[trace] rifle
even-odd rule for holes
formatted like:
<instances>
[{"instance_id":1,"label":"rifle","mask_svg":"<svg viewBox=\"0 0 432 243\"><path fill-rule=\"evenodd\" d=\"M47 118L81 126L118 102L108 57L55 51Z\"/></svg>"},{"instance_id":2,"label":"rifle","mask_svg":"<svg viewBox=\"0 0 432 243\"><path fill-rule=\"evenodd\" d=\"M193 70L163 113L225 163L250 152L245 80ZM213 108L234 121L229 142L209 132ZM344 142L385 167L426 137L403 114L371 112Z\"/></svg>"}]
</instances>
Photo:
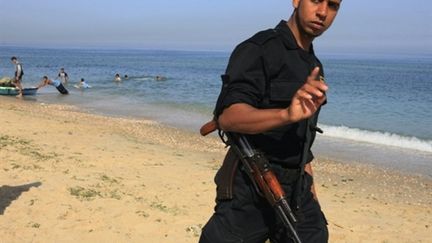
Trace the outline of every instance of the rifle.
<instances>
[{"instance_id":1,"label":"rifle","mask_svg":"<svg viewBox=\"0 0 432 243\"><path fill-rule=\"evenodd\" d=\"M268 159L261 153L255 150L250 144L245 136L241 134L232 132L224 132L219 129L219 135L224 142L232 147L241 160L248 175L251 179L259 195L263 196L274 209L276 213L290 233L295 243L302 243L294 227L294 225L297 221L289 205L284 191L271 168ZM212 120L201 127L200 133L203 137L218 129L217 121Z\"/></svg>"}]
</instances>

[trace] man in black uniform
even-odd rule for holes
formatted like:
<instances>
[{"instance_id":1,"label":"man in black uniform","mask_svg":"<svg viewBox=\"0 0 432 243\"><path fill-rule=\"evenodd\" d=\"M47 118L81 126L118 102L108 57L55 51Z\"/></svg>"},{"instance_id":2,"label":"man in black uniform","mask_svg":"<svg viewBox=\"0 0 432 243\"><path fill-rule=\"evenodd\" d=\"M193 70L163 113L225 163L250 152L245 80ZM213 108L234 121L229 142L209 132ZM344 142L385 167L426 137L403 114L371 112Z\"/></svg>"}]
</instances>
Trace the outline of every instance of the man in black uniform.
<instances>
[{"instance_id":1,"label":"man in black uniform","mask_svg":"<svg viewBox=\"0 0 432 243\"><path fill-rule=\"evenodd\" d=\"M312 41L330 27L340 7L341 0L293 0L294 11L289 20L280 22L276 28L260 32L236 47L231 56L226 72L222 77L223 85L215 110L215 117L221 130L244 134L253 145L265 154L285 191L298 220L295 226L302 242L328 242L327 224L319 205L313 185L311 161L314 157L310 149L318 129L316 126L319 110L326 100L325 92L329 87L323 82L323 69L313 50ZM221 168L216 175L217 192L215 212L203 229L199 243L216 243L231 242L262 243L269 239L273 242L293 242L290 235L265 199L257 194L251 181L245 172L235 153L230 148Z\"/></svg>"}]
</instances>

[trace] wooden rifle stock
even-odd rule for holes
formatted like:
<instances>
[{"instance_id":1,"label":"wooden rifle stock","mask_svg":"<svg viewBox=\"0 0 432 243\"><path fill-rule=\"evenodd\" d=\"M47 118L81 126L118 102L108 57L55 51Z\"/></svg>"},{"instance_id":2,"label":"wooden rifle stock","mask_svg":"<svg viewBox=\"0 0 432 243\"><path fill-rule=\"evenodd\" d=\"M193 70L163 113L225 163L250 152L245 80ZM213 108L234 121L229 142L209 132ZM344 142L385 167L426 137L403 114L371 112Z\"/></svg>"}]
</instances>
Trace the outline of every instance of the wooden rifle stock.
<instances>
[{"instance_id":1,"label":"wooden rifle stock","mask_svg":"<svg viewBox=\"0 0 432 243\"><path fill-rule=\"evenodd\" d=\"M218 129L218 126L216 121L215 120L211 120L202 126L200 130L200 134L203 136L205 136L213 132Z\"/></svg>"},{"instance_id":2,"label":"wooden rifle stock","mask_svg":"<svg viewBox=\"0 0 432 243\"><path fill-rule=\"evenodd\" d=\"M275 200L277 201L283 198L285 198L285 193L282 188L278 180L274 174L271 170L270 170L263 172L263 177L272 193Z\"/></svg>"}]
</instances>

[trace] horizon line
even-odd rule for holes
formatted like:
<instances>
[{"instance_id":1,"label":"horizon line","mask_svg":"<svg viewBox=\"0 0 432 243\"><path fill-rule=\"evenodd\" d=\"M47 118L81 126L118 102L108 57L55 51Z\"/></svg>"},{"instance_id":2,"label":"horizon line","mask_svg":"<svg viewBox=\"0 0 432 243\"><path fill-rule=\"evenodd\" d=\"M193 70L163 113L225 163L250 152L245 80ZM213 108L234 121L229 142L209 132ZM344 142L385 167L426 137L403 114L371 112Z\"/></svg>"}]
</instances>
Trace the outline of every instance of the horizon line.
<instances>
[{"instance_id":1,"label":"horizon line","mask_svg":"<svg viewBox=\"0 0 432 243\"><path fill-rule=\"evenodd\" d=\"M196 52L232 53L233 49L223 48L219 49L213 48L198 48L162 47L137 47L115 46L79 45L56 45L56 46L45 44L24 44L0 43L0 47L32 49L63 50L90 50L113 51L161 51ZM414 56L419 57L432 58L432 52L417 51L407 52L384 50L380 51L368 49L366 50L354 52L352 50L348 51L341 50L335 51L336 48L320 48L324 50L317 50L314 52L319 53L318 56L375 56L373 57L382 56Z\"/></svg>"}]
</instances>

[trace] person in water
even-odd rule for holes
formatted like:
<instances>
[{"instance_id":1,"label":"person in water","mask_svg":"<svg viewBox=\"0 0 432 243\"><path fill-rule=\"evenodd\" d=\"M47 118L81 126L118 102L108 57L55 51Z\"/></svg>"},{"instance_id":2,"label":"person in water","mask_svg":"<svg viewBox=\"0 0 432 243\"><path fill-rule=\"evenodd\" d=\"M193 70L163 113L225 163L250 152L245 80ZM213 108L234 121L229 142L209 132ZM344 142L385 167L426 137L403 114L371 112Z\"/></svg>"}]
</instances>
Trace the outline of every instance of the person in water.
<instances>
[{"instance_id":1,"label":"person in water","mask_svg":"<svg viewBox=\"0 0 432 243\"><path fill-rule=\"evenodd\" d=\"M123 81L122 80L120 76L121 75L117 73L115 76L114 81L119 82Z\"/></svg>"},{"instance_id":2,"label":"person in water","mask_svg":"<svg viewBox=\"0 0 432 243\"><path fill-rule=\"evenodd\" d=\"M62 83L66 85L69 79L69 77L67 73L65 72L64 68L61 68L59 74L58 73L58 78L60 79Z\"/></svg>"},{"instance_id":3,"label":"person in water","mask_svg":"<svg viewBox=\"0 0 432 243\"><path fill-rule=\"evenodd\" d=\"M79 83L76 87L79 88L84 89L91 88L91 86L83 79L85 78L81 78L80 82Z\"/></svg>"},{"instance_id":4,"label":"person in water","mask_svg":"<svg viewBox=\"0 0 432 243\"><path fill-rule=\"evenodd\" d=\"M166 77L157 75L156 77L155 75L155 80L158 81L164 81L168 79Z\"/></svg>"},{"instance_id":5,"label":"person in water","mask_svg":"<svg viewBox=\"0 0 432 243\"><path fill-rule=\"evenodd\" d=\"M37 89L41 88L47 85L51 85L55 87L60 93L65 95L69 94L68 90L64 87L60 80L55 80L57 79L52 80L50 79L46 76L45 75L42 79L42 83L37 86Z\"/></svg>"}]
</instances>

